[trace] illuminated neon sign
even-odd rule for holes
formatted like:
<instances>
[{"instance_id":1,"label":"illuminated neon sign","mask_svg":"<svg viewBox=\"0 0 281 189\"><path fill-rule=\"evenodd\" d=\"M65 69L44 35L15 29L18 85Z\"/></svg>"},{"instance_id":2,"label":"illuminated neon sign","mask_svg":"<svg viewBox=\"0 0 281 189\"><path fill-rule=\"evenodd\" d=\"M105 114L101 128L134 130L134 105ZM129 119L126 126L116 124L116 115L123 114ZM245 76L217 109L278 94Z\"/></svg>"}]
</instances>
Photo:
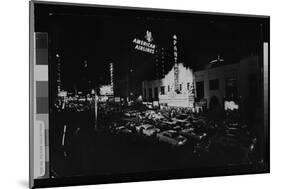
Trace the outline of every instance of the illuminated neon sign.
<instances>
[{"instance_id":1,"label":"illuminated neon sign","mask_svg":"<svg viewBox=\"0 0 281 189\"><path fill-rule=\"evenodd\" d=\"M133 41L133 42L135 45L134 49L149 53L154 54L155 52L155 46L156 48L155 44L151 43L152 41L153 43L153 38L151 32L147 30L146 33L145 37L146 41L135 38Z\"/></svg>"}]
</instances>

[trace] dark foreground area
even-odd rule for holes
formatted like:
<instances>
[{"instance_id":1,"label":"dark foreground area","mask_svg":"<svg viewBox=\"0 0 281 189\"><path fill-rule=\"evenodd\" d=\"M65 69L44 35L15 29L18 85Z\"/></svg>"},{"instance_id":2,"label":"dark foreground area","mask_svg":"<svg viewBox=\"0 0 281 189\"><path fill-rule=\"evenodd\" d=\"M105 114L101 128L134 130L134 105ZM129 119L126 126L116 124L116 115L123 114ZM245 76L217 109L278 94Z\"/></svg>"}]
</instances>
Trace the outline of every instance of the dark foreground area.
<instances>
[{"instance_id":1,"label":"dark foreground area","mask_svg":"<svg viewBox=\"0 0 281 189\"><path fill-rule=\"evenodd\" d=\"M174 110L137 110L125 109L124 112L112 107L108 111L108 107L100 110L99 121L96 125L92 111L90 110L79 112L61 112L56 115L56 127L52 128L51 145L50 156L51 154L51 173L52 177L56 177L94 175L99 175L117 173L129 173L162 170L169 170L185 168L194 168L218 166L249 164L259 161L257 154L257 138L251 133L246 125L231 119L226 119L218 121L209 120L207 115L197 115L187 112L178 112ZM163 138L162 133L172 134L167 138ZM151 126L145 131L147 125ZM182 142L173 143L178 140Z\"/></svg>"}]
</instances>

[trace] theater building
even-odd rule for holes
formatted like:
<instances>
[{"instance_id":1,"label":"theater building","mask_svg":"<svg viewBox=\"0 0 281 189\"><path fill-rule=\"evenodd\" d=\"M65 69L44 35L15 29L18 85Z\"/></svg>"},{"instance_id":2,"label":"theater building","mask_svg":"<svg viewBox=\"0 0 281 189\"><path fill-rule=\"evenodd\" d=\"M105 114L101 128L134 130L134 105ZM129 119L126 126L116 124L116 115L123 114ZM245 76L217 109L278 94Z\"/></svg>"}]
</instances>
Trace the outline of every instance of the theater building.
<instances>
[{"instance_id":1,"label":"theater building","mask_svg":"<svg viewBox=\"0 0 281 189\"><path fill-rule=\"evenodd\" d=\"M216 65L212 64L206 65L204 69L193 72L190 68L186 68L182 63L178 63L178 91L175 90L175 66L167 73L163 79L158 79L150 81L143 81L142 83L143 99L147 101L159 101L160 104L165 104L169 106L184 107L193 108L199 102L204 102L207 108L212 108L219 105L219 106L224 107L224 103L225 99L238 99L242 102L247 98L252 98L259 99L257 95L261 87L259 84L260 76L259 57L252 55L236 63L230 64L225 64L223 61Z\"/></svg>"},{"instance_id":2,"label":"theater building","mask_svg":"<svg viewBox=\"0 0 281 189\"><path fill-rule=\"evenodd\" d=\"M175 79L176 75L175 74L175 66L166 74L164 78L150 81L143 81L142 84L143 95L143 99L147 101L159 101L160 104L165 104L169 106L182 107L188 107L192 108L194 105L195 90L194 89L194 76L193 72L190 68L186 68L182 63L178 63L178 90L176 90Z\"/></svg>"}]
</instances>

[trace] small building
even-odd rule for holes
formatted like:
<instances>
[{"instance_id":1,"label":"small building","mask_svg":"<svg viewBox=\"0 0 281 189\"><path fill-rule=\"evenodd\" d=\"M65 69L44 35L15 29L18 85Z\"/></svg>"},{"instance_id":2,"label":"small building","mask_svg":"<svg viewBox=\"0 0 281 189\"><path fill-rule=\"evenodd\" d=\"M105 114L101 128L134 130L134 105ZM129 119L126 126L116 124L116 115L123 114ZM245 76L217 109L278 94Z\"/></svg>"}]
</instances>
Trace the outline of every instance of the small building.
<instances>
[{"instance_id":1,"label":"small building","mask_svg":"<svg viewBox=\"0 0 281 189\"><path fill-rule=\"evenodd\" d=\"M196 90L196 97L199 101L204 99L207 103L207 107L210 108L219 105L223 107L224 105L224 99L239 99L243 102L247 98L256 98L259 93L260 87L260 73L259 60L258 56L251 55L237 63L231 64L224 64L222 61L220 65L213 66L210 64L207 65L204 70L197 71L195 72Z\"/></svg>"}]
</instances>

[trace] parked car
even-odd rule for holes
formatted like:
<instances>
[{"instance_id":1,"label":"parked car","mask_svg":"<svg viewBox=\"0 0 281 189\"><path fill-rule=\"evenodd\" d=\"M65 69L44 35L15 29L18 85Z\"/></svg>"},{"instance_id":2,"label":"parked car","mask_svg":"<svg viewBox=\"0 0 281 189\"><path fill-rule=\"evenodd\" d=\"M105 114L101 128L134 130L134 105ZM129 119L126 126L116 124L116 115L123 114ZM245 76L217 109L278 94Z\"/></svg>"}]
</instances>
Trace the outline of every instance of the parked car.
<instances>
[{"instance_id":1,"label":"parked car","mask_svg":"<svg viewBox=\"0 0 281 189\"><path fill-rule=\"evenodd\" d=\"M208 135L205 133L198 133L197 131L197 133L193 130L183 130L179 133L185 137L194 139L199 141L206 137Z\"/></svg>"},{"instance_id":2,"label":"parked car","mask_svg":"<svg viewBox=\"0 0 281 189\"><path fill-rule=\"evenodd\" d=\"M169 130L173 128L173 125L171 125L166 123L160 122L162 123L159 123L155 126L158 128L162 131Z\"/></svg>"},{"instance_id":3,"label":"parked car","mask_svg":"<svg viewBox=\"0 0 281 189\"><path fill-rule=\"evenodd\" d=\"M194 128L190 127L183 129L180 131L178 132L183 135L184 135L194 131Z\"/></svg>"},{"instance_id":4,"label":"parked car","mask_svg":"<svg viewBox=\"0 0 281 189\"><path fill-rule=\"evenodd\" d=\"M154 125L148 124L144 124L142 125L136 126L136 128L137 132L138 132L147 136L151 136L161 131L160 130L160 129L153 126Z\"/></svg>"},{"instance_id":5,"label":"parked car","mask_svg":"<svg viewBox=\"0 0 281 189\"><path fill-rule=\"evenodd\" d=\"M144 131L142 131L144 135L148 136L152 136L160 132L160 129L153 126L149 126L151 127L148 127L144 129L142 130Z\"/></svg>"},{"instance_id":6,"label":"parked car","mask_svg":"<svg viewBox=\"0 0 281 189\"><path fill-rule=\"evenodd\" d=\"M160 141L168 143L174 146L181 146L185 144L187 140L187 139L181 135L179 135L176 131L172 130L168 130L166 131L162 131L164 132L157 133L157 137L159 140Z\"/></svg>"},{"instance_id":7,"label":"parked car","mask_svg":"<svg viewBox=\"0 0 281 189\"><path fill-rule=\"evenodd\" d=\"M173 129L174 130L178 132L180 132L182 129L182 127L178 125L176 126L174 126Z\"/></svg>"},{"instance_id":8,"label":"parked car","mask_svg":"<svg viewBox=\"0 0 281 189\"><path fill-rule=\"evenodd\" d=\"M121 127L116 127L115 130L116 133L119 134L131 134L132 132L133 131L129 129L124 126L119 126Z\"/></svg>"},{"instance_id":9,"label":"parked car","mask_svg":"<svg viewBox=\"0 0 281 189\"><path fill-rule=\"evenodd\" d=\"M133 110L129 111L126 111L124 114L125 117L136 117L137 116L137 112Z\"/></svg>"}]
</instances>

